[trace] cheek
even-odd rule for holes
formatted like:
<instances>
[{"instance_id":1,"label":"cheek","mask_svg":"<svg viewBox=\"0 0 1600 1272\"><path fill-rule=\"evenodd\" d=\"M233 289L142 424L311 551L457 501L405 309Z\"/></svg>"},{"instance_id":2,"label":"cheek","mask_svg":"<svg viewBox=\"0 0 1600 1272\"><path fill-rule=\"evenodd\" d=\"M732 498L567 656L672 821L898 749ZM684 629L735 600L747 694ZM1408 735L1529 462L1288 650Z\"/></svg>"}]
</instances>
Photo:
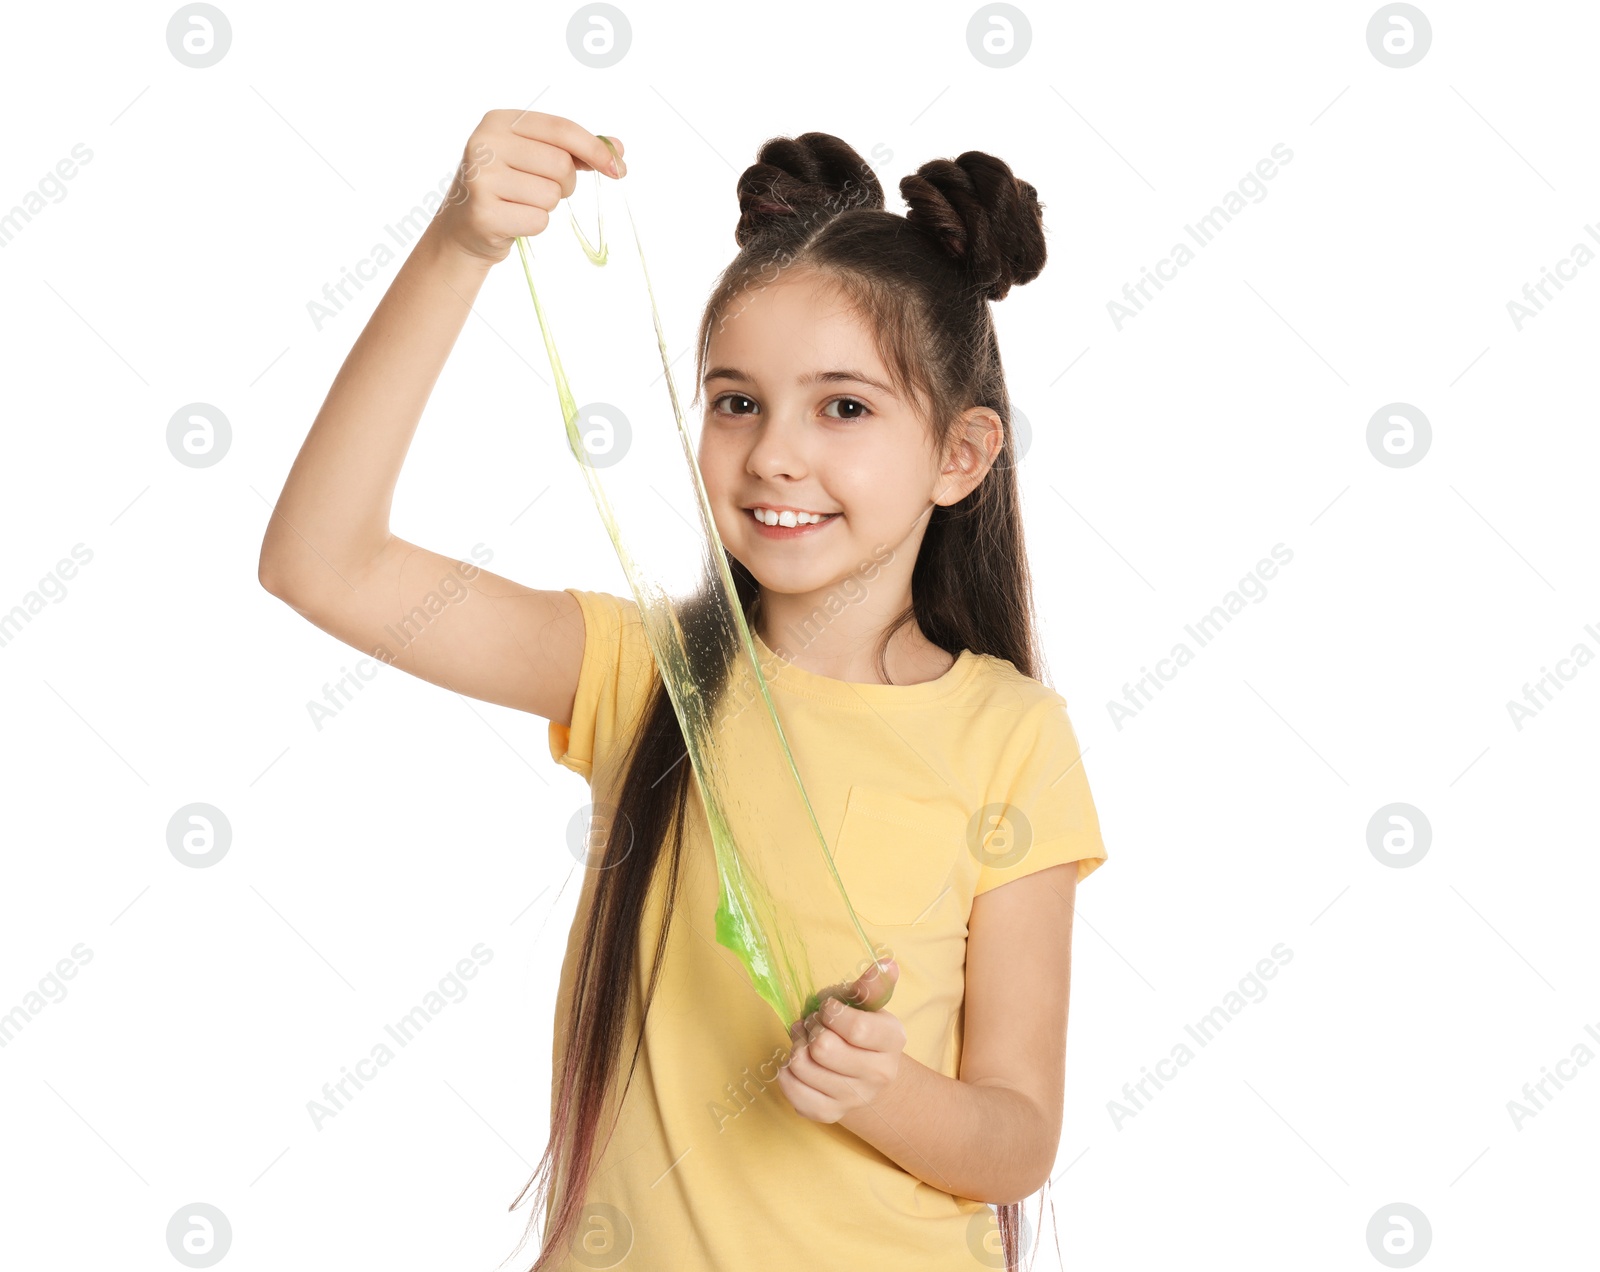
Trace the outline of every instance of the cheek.
<instances>
[{"instance_id":1,"label":"cheek","mask_svg":"<svg viewBox=\"0 0 1600 1272\"><path fill-rule=\"evenodd\" d=\"M903 457L886 456L881 459L850 466L849 470L837 471L830 477L829 490L857 526L879 525L897 522L914 517L925 507L926 478L924 474L907 470Z\"/></svg>"},{"instance_id":2,"label":"cheek","mask_svg":"<svg viewBox=\"0 0 1600 1272\"><path fill-rule=\"evenodd\" d=\"M708 496L714 503L728 488L729 459L726 449L708 441L703 438L697 452L697 464Z\"/></svg>"}]
</instances>

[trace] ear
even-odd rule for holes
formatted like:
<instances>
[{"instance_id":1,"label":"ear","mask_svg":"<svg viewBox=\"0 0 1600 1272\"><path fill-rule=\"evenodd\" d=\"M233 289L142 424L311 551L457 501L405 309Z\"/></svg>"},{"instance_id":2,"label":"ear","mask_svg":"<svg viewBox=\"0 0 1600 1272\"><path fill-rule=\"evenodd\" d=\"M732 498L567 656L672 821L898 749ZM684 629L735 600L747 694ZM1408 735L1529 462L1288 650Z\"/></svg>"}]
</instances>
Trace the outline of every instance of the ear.
<instances>
[{"instance_id":1,"label":"ear","mask_svg":"<svg viewBox=\"0 0 1600 1272\"><path fill-rule=\"evenodd\" d=\"M947 506L958 502L979 485L998 457L1004 444L1004 430L999 416L991 408L979 406L965 411L953 433L941 470L941 486L933 502Z\"/></svg>"}]
</instances>

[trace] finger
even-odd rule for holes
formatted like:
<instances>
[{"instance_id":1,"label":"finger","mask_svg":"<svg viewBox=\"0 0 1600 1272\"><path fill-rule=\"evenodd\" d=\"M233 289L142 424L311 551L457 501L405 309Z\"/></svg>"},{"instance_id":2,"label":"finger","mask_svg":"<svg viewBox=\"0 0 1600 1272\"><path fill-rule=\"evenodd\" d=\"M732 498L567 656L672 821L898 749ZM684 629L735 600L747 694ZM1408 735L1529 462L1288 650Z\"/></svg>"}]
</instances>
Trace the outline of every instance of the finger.
<instances>
[{"instance_id":1,"label":"finger","mask_svg":"<svg viewBox=\"0 0 1600 1272\"><path fill-rule=\"evenodd\" d=\"M600 147L605 151L605 142L609 140L616 151L614 155L607 149L600 162L600 170L609 177L611 173L611 160L618 160L618 172L627 177L627 160L621 156L627 153L622 147L622 142L607 133L600 140ZM588 171L596 166L579 160L578 167Z\"/></svg>"},{"instance_id":2,"label":"finger","mask_svg":"<svg viewBox=\"0 0 1600 1272\"><path fill-rule=\"evenodd\" d=\"M588 169L596 169L609 174L612 154L605 141L598 135L584 129L574 121L561 116L530 111L516 112L506 122L506 128L516 135L557 145L570 154L575 162Z\"/></svg>"},{"instance_id":3,"label":"finger","mask_svg":"<svg viewBox=\"0 0 1600 1272\"><path fill-rule=\"evenodd\" d=\"M898 980L899 970L897 962L891 957L875 964L853 982L830 986L818 993L819 1007L825 1007L832 1001L839 1001L850 1007L869 1012L879 1011L890 1001Z\"/></svg>"},{"instance_id":4,"label":"finger","mask_svg":"<svg viewBox=\"0 0 1600 1272\"><path fill-rule=\"evenodd\" d=\"M884 1011L868 1012L831 999L824 1004L817 1014L826 1031L830 1031L858 1049L881 1052L902 1046L903 1027L893 1015Z\"/></svg>"},{"instance_id":5,"label":"finger","mask_svg":"<svg viewBox=\"0 0 1600 1272\"><path fill-rule=\"evenodd\" d=\"M561 197L569 197L575 189L579 166L572 155L560 147L541 140L515 136L502 140L503 152L498 156L510 170L545 177L557 184L561 190Z\"/></svg>"},{"instance_id":6,"label":"finger","mask_svg":"<svg viewBox=\"0 0 1600 1272\"><path fill-rule=\"evenodd\" d=\"M848 1078L863 1078L871 1072L876 1053L856 1045L829 1028L824 1028L806 1048L807 1060L832 1074Z\"/></svg>"},{"instance_id":7,"label":"finger","mask_svg":"<svg viewBox=\"0 0 1600 1272\"><path fill-rule=\"evenodd\" d=\"M865 1011L876 1011L882 1009L890 1000L898 980L899 970L897 961L891 957L876 963L854 981L841 997L850 1005Z\"/></svg>"},{"instance_id":8,"label":"finger","mask_svg":"<svg viewBox=\"0 0 1600 1272\"><path fill-rule=\"evenodd\" d=\"M831 1099L848 1100L853 1094L850 1077L834 1072L811 1055L811 1048L807 1047L792 1053L790 1063L779 1072L787 1071L792 1079L813 1091Z\"/></svg>"},{"instance_id":9,"label":"finger","mask_svg":"<svg viewBox=\"0 0 1600 1272\"><path fill-rule=\"evenodd\" d=\"M609 175L626 175L626 162L621 157L624 149L618 139L597 136L596 140L600 149L599 156L592 160L587 156L575 156L574 161L580 170L597 170ZM618 174L613 174L611 168L614 160L617 164ZM615 153L605 145L608 138Z\"/></svg>"},{"instance_id":10,"label":"finger","mask_svg":"<svg viewBox=\"0 0 1600 1272\"><path fill-rule=\"evenodd\" d=\"M780 1070L778 1080L785 1097L797 1113L811 1120L821 1122L833 1120L827 1098L784 1070Z\"/></svg>"},{"instance_id":11,"label":"finger","mask_svg":"<svg viewBox=\"0 0 1600 1272\"><path fill-rule=\"evenodd\" d=\"M508 171L497 175L490 187L495 196L507 202L522 204L538 207L548 212L553 211L561 199L566 196L561 185L547 177L518 171Z\"/></svg>"}]
</instances>

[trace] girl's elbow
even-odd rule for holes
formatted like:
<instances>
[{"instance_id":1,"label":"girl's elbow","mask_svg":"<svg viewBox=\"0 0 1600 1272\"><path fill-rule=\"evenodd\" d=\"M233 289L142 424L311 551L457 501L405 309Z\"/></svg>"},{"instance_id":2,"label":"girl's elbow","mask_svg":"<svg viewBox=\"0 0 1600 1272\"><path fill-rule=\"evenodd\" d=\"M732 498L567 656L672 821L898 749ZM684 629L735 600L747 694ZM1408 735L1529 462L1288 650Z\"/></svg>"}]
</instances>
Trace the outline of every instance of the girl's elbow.
<instances>
[{"instance_id":1,"label":"girl's elbow","mask_svg":"<svg viewBox=\"0 0 1600 1272\"><path fill-rule=\"evenodd\" d=\"M978 1189L974 1198L993 1206L1002 1206L1022 1202L1040 1191L1048 1180L1054 1165L1053 1160L1025 1172L1014 1169L1008 1170L1004 1177L992 1181L991 1186Z\"/></svg>"},{"instance_id":2,"label":"girl's elbow","mask_svg":"<svg viewBox=\"0 0 1600 1272\"><path fill-rule=\"evenodd\" d=\"M1024 1202L1043 1188L1049 1177L1049 1169L1026 1175L1020 1180L1012 1179L1005 1188L993 1190L997 1194L983 1199L989 1204L999 1206Z\"/></svg>"}]
</instances>

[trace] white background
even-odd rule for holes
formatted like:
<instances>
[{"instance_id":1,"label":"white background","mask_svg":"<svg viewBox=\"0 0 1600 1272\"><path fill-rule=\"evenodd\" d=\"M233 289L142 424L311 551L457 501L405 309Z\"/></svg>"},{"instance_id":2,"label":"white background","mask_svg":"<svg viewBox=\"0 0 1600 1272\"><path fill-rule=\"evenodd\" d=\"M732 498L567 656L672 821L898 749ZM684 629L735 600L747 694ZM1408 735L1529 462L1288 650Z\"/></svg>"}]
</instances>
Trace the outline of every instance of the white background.
<instances>
[{"instance_id":1,"label":"white background","mask_svg":"<svg viewBox=\"0 0 1600 1272\"><path fill-rule=\"evenodd\" d=\"M1600 265L1590 264L1518 331L1506 305L1600 227L1593 8L1426 4L1433 44L1410 68L1384 66L1366 44L1373 4L1027 8L1032 45L1013 67L984 66L966 43L974 5L627 5L632 47L614 68L589 69L567 49L567 6L226 5L232 47L209 69L185 67L166 46L167 7L13 8L0 59L2 213L83 142L94 157L0 252L6 422L0 611L22 604L79 542L93 557L0 651L7 780L0 1014L17 1007L79 942L93 957L0 1051L0 1200L8 1265L171 1269L167 1220L194 1201L218 1206L233 1227L226 1267L494 1268L521 1236L528 1210L506 1213L545 1144L553 988L579 880L566 836L589 791L548 757L545 721L456 696L387 667L320 730L306 708L359 657L259 587L256 560L271 505L328 387L399 260L318 331L306 306L452 171L486 110L534 107L622 137L672 353L685 352L711 280L734 251L735 181L767 136L833 131L874 162L896 212L898 180L929 159L988 149L1040 190L1051 256L1042 276L995 307L1013 396L1033 431L1021 474L1052 683L1069 699L1110 855L1079 895L1065 1118L1037 1267L1148 1268L1208 1258L1242 1269L1375 1267L1368 1222L1403 1201L1432 1226L1424 1267L1568 1266L1591 1256L1598 1071L1589 1064L1519 1127L1507 1105L1583 1042L1600 1055L1592 782L1599 669L1591 663L1519 730L1505 705L1600 627L1594 564L1594 356ZM392 509L395 533L539 587L627 588L566 441L516 256L492 273L425 413ZM481 941L494 958L425 1033L320 1130L306 1107ZM1106 308L1281 141L1293 161L1120 332ZM1107 707L1280 542L1294 557L1234 621L1121 727ZM1282 942L1293 961L1131 1119L1115 1120L1113 1103ZM233 428L225 459L195 470L167 451L167 421L188 402L215 404ZM223 810L233 842L217 866L193 870L167 850L168 819L194 801ZM1367 449L1368 419L1394 401L1426 414L1433 443L1419 463L1396 469ZM1432 847L1415 866L1386 866L1368 849L1368 820L1395 801L1426 815Z\"/></svg>"}]
</instances>

